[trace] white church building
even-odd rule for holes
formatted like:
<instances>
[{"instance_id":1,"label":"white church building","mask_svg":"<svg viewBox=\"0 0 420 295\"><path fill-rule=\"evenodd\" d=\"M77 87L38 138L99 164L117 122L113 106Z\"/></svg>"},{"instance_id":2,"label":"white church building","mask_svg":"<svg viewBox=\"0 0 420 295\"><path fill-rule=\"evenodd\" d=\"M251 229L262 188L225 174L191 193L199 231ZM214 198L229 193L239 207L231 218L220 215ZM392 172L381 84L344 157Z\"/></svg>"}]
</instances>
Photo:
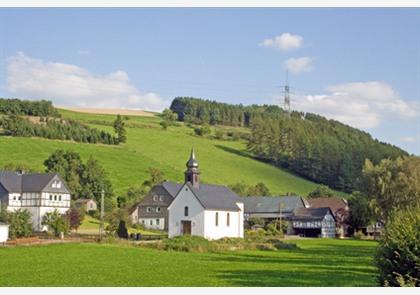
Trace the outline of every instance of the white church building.
<instances>
[{"instance_id":1,"label":"white church building","mask_svg":"<svg viewBox=\"0 0 420 295\"><path fill-rule=\"evenodd\" d=\"M190 235L201 236L208 239L218 239L226 237L243 238L244 232L244 204L240 197L239 197L227 187L218 185L204 184L200 183L200 175L198 161L196 160L194 150L192 150L190 158L186 164L187 168L185 172L185 181L168 208L168 236L171 237L182 235Z\"/></svg>"},{"instance_id":2,"label":"white church building","mask_svg":"<svg viewBox=\"0 0 420 295\"><path fill-rule=\"evenodd\" d=\"M46 228L42 225L42 219L45 213L53 211L57 209L62 215L70 208L71 194L65 183L57 173L49 173L25 174L8 171L0 171L0 210L7 210L10 212L20 209L26 209L31 213L32 225L34 231L41 231Z\"/></svg>"}]
</instances>

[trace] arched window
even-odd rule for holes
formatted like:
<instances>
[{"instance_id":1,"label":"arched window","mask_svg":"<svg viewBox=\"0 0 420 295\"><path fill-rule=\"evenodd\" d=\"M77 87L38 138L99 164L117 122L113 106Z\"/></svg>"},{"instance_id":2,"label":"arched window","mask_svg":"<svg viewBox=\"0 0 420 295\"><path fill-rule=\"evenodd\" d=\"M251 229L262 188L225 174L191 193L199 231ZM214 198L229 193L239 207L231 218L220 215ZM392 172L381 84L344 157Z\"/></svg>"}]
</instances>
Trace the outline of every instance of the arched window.
<instances>
[{"instance_id":1,"label":"arched window","mask_svg":"<svg viewBox=\"0 0 420 295\"><path fill-rule=\"evenodd\" d=\"M227 225L229 228L230 224L230 213L227 213Z\"/></svg>"},{"instance_id":2,"label":"arched window","mask_svg":"<svg viewBox=\"0 0 420 295\"><path fill-rule=\"evenodd\" d=\"M184 216L188 216L189 212L188 211L188 206L185 206L184 209Z\"/></svg>"},{"instance_id":3,"label":"arched window","mask_svg":"<svg viewBox=\"0 0 420 295\"><path fill-rule=\"evenodd\" d=\"M215 214L215 225L218 226L219 222L219 215L217 211Z\"/></svg>"}]
</instances>

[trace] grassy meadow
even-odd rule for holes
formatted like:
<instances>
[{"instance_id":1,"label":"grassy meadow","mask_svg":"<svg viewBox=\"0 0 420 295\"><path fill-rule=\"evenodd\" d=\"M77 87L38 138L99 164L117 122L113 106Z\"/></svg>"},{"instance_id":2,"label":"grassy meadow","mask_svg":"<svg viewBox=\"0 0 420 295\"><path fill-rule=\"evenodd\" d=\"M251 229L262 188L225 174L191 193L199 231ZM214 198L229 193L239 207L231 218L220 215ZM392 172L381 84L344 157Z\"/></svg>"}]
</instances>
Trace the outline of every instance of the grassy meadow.
<instances>
[{"instance_id":1,"label":"grassy meadow","mask_svg":"<svg viewBox=\"0 0 420 295\"><path fill-rule=\"evenodd\" d=\"M316 187L316 184L268 164L252 159L246 151L246 143L242 141L236 141L209 139L195 136L193 130L180 123L179 126L171 126L165 131L159 125L160 117L129 116L127 123L128 142L124 144L116 146L97 144L80 143L39 138L24 138L0 136L0 167L9 162L24 163L37 170L44 171L43 162L55 149L64 149L77 151L85 160L91 155L101 162L108 172L117 194L125 192L128 187L140 185L148 176L147 168L156 167L162 170L168 180L177 181L182 181L185 164L191 148L194 144L201 169L203 182L227 185L242 182L251 185L261 181L265 183L274 194L284 194L290 192L305 195ZM116 115L91 114L60 110L63 117L75 119L102 130L113 132L112 123Z\"/></svg>"},{"instance_id":2,"label":"grassy meadow","mask_svg":"<svg viewBox=\"0 0 420 295\"><path fill-rule=\"evenodd\" d=\"M0 286L377 286L376 276L377 271L373 264L373 257L377 242L371 241L341 240L333 239L303 239L289 241L298 245L300 249L295 250L226 252L220 253L202 253L168 252L131 246L126 246L107 244L53 244L27 247L23 246L0 248Z\"/></svg>"}]
</instances>

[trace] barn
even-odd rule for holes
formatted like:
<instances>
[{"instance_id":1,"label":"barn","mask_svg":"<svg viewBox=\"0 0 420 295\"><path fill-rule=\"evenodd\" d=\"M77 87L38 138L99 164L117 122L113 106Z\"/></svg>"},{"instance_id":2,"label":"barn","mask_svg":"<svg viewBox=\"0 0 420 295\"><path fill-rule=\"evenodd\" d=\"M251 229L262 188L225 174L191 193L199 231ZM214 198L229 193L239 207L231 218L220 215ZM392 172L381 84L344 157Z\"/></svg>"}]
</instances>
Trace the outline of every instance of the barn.
<instances>
[{"instance_id":1,"label":"barn","mask_svg":"<svg viewBox=\"0 0 420 295\"><path fill-rule=\"evenodd\" d=\"M322 208L299 208L294 211L294 214L291 219L293 233L305 237L313 237L334 238L336 235L336 220L330 208L328 207L324 207Z\"/></svg>"}]
</instances>

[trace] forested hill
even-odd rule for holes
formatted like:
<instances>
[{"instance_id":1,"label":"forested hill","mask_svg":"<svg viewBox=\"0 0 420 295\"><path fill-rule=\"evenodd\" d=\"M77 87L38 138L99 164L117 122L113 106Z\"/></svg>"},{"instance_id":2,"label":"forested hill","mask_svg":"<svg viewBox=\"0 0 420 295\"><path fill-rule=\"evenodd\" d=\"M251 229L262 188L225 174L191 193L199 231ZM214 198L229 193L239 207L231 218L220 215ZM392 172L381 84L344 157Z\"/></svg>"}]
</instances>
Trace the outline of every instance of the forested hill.
<instances>
[{"instance_id":1,"label":"forested hill","mask_svg":"<svg viewBox=\"0 0 420 295\"><path fill-rule=\"evenodd\" d=\"M177 97L172 102L170 109L177 113L180 121L196 124L201 124L241 126L250 128L252 132L248 140L248 148L255 157L265 161L269 161L278 166L285 167L298 174L316 182L323 183L342 191L350 192L357 188L357 181L361 173L365 159L369 159L376 164L382 159L408 155L405 151L395 146L373 139L370 134L334 120L329 120L316 114L293 111L290 116L279 107L272 105L252 106L235 105L188 97Z\"/></svg>"}]
</instances>

